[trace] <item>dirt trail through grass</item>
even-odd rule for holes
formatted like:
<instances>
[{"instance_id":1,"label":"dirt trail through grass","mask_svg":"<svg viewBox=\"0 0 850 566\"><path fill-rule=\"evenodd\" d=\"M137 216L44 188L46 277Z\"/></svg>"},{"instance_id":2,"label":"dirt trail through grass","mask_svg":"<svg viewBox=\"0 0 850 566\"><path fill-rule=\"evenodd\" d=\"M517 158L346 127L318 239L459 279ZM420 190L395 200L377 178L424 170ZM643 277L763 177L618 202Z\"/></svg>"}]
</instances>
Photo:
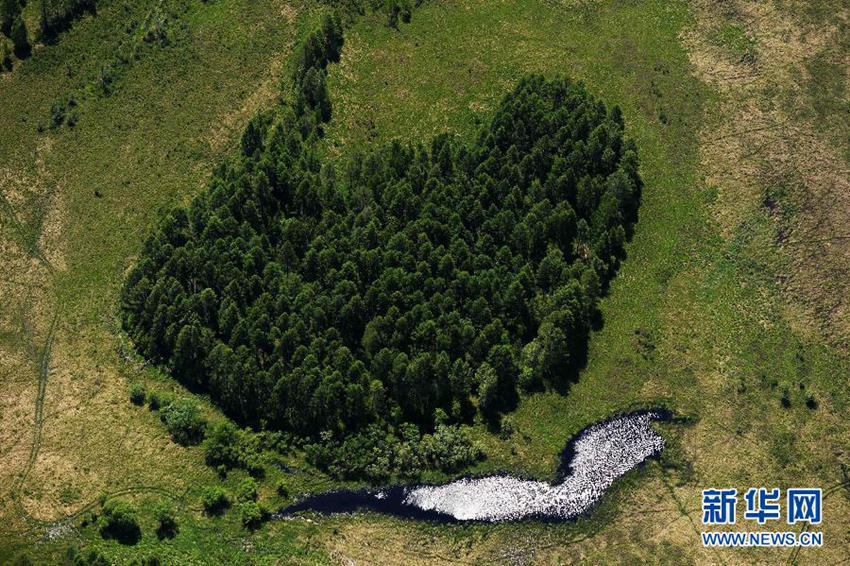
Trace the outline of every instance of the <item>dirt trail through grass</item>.
<instances>
[{"instance_id":1,"label":"dirt trail through grass","mask_svg":"<svg viewBox=\"0 0 850 566\"><path fill-rule=\"evenodd\" d=\"M59 312L54 315L43 346L39 351L31 348L31 357L35 365L37 381L37 391L34 410L32 442L26 466L13 487L12 495L19 507L19 512L24 518L28 518L26 511L19 503L19 498L21 487L25 483L34 464L40 447L44 420L44 403L50 369L51 353L57 321L59 320ZM23 334L27 335L31 334L26 328Z\"/></svg>"}]
</instances>

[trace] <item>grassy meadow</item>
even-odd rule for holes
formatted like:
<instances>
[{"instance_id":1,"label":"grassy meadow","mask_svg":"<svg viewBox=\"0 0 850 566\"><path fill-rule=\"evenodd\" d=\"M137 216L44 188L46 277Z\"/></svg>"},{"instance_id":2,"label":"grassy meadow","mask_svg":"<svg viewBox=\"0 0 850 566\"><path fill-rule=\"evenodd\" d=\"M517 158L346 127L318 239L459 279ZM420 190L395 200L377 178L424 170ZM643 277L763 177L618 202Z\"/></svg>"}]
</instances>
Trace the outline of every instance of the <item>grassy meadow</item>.
<instances>
[{"instance_id":1,"label":"grassy meadow","mask_svg":"<svg viewBox=\"0 0 850 566\"><path fill-rule=\"evenodd\" d=\"M605 325L591 337L587 366L569 390L527 396L507 419L514 432L505 438L476 425L471 432L489 456L473 472L508 471L551 480L566 439L585 426L618 410L662 404L689 418L690 422L659 425L669 444L662 457L625 476L590 515L571 524L425 525L370 515L305 518L267 523L255 532L243 529L234 510L210 519L201 511L200 490L210 484L235 490L243 472L219 479L198 450L172 443L155 413L130 404L126 395L132 382L179 395L190 394L134 356L115 315L121 281L151 223L169 205L186 202L201 189L216 163L235 150L241 129L256 112L273 104L294 43L320 6L274 0L186 2L110 2L0 79L0 247L5 267L0 286L0 563L22 551L55 563L69 547L98 548L117 564L154 554L167 563L361 564L532 563L838 563L850 559L848 388L843 310L829 309L824 297L842 297L840 241L825 254L793 241L827 237L816 211L841 200L841 171L849 166L846 65L848 44L838 40L850 19L842 2L823 12L789 1L768 8L749 2L621 1L449 0L426 2L397 30L386 27L386 15L367 14L347 29L342 61L330 67L328 84L335 112L324 141L328 158L394 139L426 142L441 131L471 137L504 93L525 73L565 74L582 81L608 104L622 107L628 132L637 142L645 187L635 237L601 307ZM700 489L750 486L825 488L823 549L715 550L700 546ZM122 496L139 506L143 537L135 547L102 540L93 526L80 526L102 494ZM282 479L293 494L335 485L293 454L286 461L301 472L289 475L270 468L259 498L272 508L285 502L273 489ZM167 43L141 41L128 62L116 57L156 9L168 14ZM177 505L179 532L173 539L156 539L153 508L164 499ZM74 126L50 124L56 103L77 116ZM109 93L102 92L104 64L110 69ZM769 152L776 146L796 156L784 160ZM805 132L800 144L786 132ZM832 151L807 160L821 146ZM208 417L222 418L207 402Z\"/></svg>"}]
</instances>

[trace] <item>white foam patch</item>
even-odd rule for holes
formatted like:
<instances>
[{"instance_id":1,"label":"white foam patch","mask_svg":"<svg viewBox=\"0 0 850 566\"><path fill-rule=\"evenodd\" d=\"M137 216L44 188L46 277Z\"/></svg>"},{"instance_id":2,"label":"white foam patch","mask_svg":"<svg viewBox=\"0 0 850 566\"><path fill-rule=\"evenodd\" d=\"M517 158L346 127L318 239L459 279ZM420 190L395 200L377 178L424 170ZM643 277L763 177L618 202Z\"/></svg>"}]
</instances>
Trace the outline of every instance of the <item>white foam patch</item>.
<instances>
[{"instance_id":1,"label":"white foam patch","mask_svg":"<svg viewBox=\"0 0 850 566\"><path fill-rule=\"evenodd\" d=\"M460 521L473 520L496 522L538 516L566 519L572 518L587 510L598 501L604 492L618 478L648 458L660 452L664 446L664 439L650 425L650 421L659 416L651 412L635 415L629 415L589 427L575 443L570 475L557 485L503 476L459 480L442 486L427 486L410 489L403 503L419 508L447 514Z\"/></svg>"}]
</instances>

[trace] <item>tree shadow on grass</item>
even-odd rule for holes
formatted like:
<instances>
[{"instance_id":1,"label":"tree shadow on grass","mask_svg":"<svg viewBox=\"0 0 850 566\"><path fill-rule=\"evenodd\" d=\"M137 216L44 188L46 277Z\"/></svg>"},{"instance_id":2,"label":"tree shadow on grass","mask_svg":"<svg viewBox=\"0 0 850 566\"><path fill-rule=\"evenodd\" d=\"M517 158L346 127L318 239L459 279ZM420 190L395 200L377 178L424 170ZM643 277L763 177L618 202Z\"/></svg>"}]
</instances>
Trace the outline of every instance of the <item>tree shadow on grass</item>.
<instances>
[{"instance_id":1,"label":"tree shadow on grass","mask_svg":"<svg viewBox=\"0 0 850 566\"><path fill-rule=\"evenodd\" d=\"M105 539L110 539L115 540L121 544L126 545L135 545L141 540L141 531L138 525L127 525L122 527L114 526L105 526L101 528L101 536Z\"/></svg>"}]
</instances>

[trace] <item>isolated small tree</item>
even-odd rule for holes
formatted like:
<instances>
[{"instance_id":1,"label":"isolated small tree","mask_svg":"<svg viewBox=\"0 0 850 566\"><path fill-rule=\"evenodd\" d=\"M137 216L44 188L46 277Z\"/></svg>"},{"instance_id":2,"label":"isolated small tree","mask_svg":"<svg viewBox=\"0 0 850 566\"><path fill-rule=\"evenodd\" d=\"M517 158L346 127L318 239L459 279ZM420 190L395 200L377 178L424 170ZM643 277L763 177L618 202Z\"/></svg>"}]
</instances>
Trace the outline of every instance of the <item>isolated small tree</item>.
<instances>
[{"instance_id":1,"label":"isolated small tree","mask_svg":"<svg viewBox=\"0 0 850 566\"><path fill-rule=\"evenodd\" d=\"M216 486L211 486L204 489L201 498L204 509L207 514L214 515L222 513L226 508L230 506L230 500L223 488Z\"/></svg>"},{"instance_id":2,"label":"isolated small tree","mask_svg":"<svg viewBox=\"0 0 850 566\"><path fill-rule=\"evenodd\" d=\"M177 531L176 511L173 505L166 501L159 504L154 512L158 523L157 530L157 535L159 539L167 538L171 538L176 535Z\"/></svg>"},{"instance_id":3,"label":"isolated small tree","mask_svg":"<svg viewBox=\"0 0 850 566\"><path fill-rule=\"evenodd\" d=\"M146 391L144 385L137 383L132 386L129 396L132 403L139 406L143 405L145 401L146 397Z\"/></svg>"},{"instance_id":4,"label":"isolated small tree","mask_svg":"<svg viewBox=\"0 0 850 566\"><path fill-rule=\"evenodd\" d=\"M99 519L101 536L114 539L124 544L135 544L141 537L141 532L138 521L136 509L130 504L124 501L116 499L109 499L104 503L101 515Z\"/></svg>"},{"instance_id":5,"label":"isolated small tree","mask_svg":"<svg viewBox=\"0 0 850 566\"><path fill-rule=\"evenodd\" d=\"M818 403L813 393L807 393L805 403L808 408L813 410L818 408Z\"/></svg>"}]
</instances>

